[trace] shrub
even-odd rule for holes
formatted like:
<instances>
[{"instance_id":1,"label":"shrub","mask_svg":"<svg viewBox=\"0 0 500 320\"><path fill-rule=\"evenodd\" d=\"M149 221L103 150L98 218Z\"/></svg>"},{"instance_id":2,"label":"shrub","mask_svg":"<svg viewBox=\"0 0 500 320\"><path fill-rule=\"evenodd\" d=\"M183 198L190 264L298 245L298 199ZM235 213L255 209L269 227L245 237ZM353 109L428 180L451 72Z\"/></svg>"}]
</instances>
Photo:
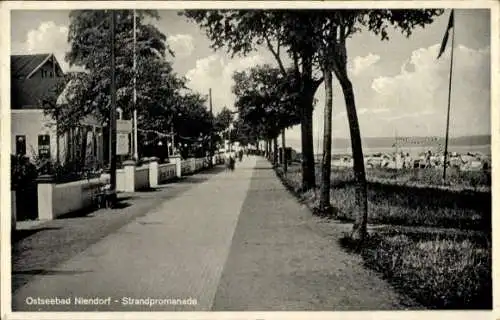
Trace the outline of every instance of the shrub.
<instances>
[{"instance_id":1,"label":"shrub","mask_svg":"<svg viewBox=\"0 0 500 320\"><path fill-rule=\"evenodd\" d=\"M28 187L34 183L38 175L36 166L31 162L28 157L22 156L17 156L11 155L11 189L15 190L19 188L21 189Z\"/></svg>"},{"instance_id":2,"label":"shrub","mask_svg":"<svg viewBox=\"0 0 500 320\"><path fill-rule=\"evenodd\" d=\"M49 160L44 160L42 161L38 161L37 169L39 174L45 174L52 175L56 183L63 183L85 179L88 179L100 176L101 170L96 166L88 166L82 167L80 161L68 161L62 164L55 161Z\"/></svg>"}]
</instances>

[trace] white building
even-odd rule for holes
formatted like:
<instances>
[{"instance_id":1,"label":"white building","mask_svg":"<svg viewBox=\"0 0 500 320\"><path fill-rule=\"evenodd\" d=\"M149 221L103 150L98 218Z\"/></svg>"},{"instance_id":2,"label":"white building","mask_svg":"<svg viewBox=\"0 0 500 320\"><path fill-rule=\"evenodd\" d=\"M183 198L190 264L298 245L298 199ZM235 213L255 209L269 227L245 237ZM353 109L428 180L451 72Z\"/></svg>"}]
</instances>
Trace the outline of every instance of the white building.
<instances>
[{"instance_id":1,"label":"white building","mask_svg":"<svg viewBox=\"0 0 500 320\"><path fill-rule=\"evenodd\" d=\"M71 151L77 151L74 145L70 143L70 137L75 136L75 132L82 130L87 133L87 144L86 153L96 162L102 162L103 156L103 143L102 126L98 123L89 118L81 122L81 125L58 137L57 132L57 121L44 114L43 105L51 96L57 97L57 102L63 105L66 89L59 95L55 91L59 86L64 88L65 76L54 54L35 54L33 55L11 55L11 154L27 156L32 159L49 159L63 163Z\"/></svg>"}]
</instances>

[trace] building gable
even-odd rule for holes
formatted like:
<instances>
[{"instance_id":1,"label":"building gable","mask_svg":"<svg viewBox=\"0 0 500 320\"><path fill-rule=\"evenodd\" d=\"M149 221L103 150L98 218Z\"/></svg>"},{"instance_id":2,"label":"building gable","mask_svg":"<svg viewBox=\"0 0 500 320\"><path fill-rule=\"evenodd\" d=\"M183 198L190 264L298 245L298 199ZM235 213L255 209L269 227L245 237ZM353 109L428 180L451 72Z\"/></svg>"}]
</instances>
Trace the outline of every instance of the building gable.
<instances>
[{"instance_id":1,"label":"building gable","mask_svg":"<svg viewBox=\"0 0 500 320\"><path fill-rule=\"evenodd\" d=\"M24 79L44 61L51 55L49 54L35 54L33 55L11 55L11 78Z\"/></svg>"},{"instance_id":2,"label":"building gable","mask_svg":"<svg viewBox=\"0 0 500 320\"><path fill-rule=\"evenodd\" d=\"M57 60L53 54L38 54L34 55L19 55L11 56L11 109L36 109L41 108L41 101L45 98L51 95L53 91L61 81L64 81L64 74Z\"/></svg>"}]
</instances>

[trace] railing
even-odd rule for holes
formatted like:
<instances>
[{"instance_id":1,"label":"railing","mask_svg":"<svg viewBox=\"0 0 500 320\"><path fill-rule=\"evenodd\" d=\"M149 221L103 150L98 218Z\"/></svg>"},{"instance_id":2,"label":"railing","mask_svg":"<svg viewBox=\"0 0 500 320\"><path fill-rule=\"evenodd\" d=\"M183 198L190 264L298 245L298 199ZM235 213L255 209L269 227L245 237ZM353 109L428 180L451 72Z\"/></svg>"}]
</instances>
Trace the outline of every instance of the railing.
<instances>
[{"instance_id":1,"label":"railing","mask_svg":"<svg viewBox=\"0 0 500 320\"><path fill-rule=\"evenodd\" d=\"M191 159L186 159L188 160L183 160L181 163L181 175L183 176L192 173L192 163Z\"/></svg>"},{"instance_id":2,"label":"railing","mask_svg":"<svg viewBox=\"0 0 500 320\"><path fill-rule=\"evenodd\" d=\"M145 164L145 165L138 167L135 168L135 177L134 182L135 186L134 190L142 190L147 189L150 187L149 174L149 169L150 169L148 164Z\"/></svg>"},{"instance_id":3,"label":"railing","mask_svg":"<svg viewBox=\"0 0 500 320\"><path fill-rule=\"evenodd\" d=\"M177 176L176 168L176 164L174 163L171 163L167 164L162 164L158 165L158 183L161 184L176 178Z\"/></svg>"}]
</instances>

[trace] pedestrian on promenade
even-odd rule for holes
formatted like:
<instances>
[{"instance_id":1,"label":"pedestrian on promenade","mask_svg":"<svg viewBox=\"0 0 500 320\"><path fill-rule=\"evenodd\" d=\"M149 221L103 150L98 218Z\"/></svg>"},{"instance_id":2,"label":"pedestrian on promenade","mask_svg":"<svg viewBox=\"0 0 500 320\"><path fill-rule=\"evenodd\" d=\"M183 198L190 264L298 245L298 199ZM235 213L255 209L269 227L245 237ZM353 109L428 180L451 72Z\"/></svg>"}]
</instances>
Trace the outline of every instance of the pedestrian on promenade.
<instances>
[{"instance_id":1,"label":"pedestrian on promenade","mask_svg":"<svg viewBox=\"0 0 500 320\"><path fill-rule=\"evenodd\" d=\"M231 164L231 170L234 170L235 168L235 163L237 158L237 154L235 150L231 151L231 160L232 158L231 162L232 166Z\"/></svg>"},{"instance_id":2,"label":"pedestrian on promenade","mask_svg":"<svg viewBox=\"0 0 500 320\"><path fill-rule=\"evenodd\" d=\"M428 150L428 151L425 158L425 166L426 168L430 168L431 166L431 158L432 154L431 150Z\"/></svg>"},{"instance_id":3,"label":"pedestrian on promenade","mask_svg":"<svg viewBox=\"0 0 500 320\"><path fill-rule=\"evenodd\" d=\"M412 160L409 153L406 153L405 157L404 155L404 159L405 167L411 169L412 167Z\"/></svg>"},{"instance_id":4,"label":"pedestrian on promenade","mask_svg":"<svg viewBox=\"0 0 500 320\"><path fill-rule=\"evenodd\" d=\"M224 156L224 161L226 169L227 170L231 169L230 168L230 154L228 150L226 150Z\"/></svg>"},{"instance_id":5,"label":"pedestrian on promenade","mask_svg":"<svg viewBox=\"0 0 500 320\"><path fill-rule=\"evenodd\" d=\"M234 158L232 154L230 157L230 170L233 171L234 171L235 167L235 156Z\"/></svg>"}]
</instances>

